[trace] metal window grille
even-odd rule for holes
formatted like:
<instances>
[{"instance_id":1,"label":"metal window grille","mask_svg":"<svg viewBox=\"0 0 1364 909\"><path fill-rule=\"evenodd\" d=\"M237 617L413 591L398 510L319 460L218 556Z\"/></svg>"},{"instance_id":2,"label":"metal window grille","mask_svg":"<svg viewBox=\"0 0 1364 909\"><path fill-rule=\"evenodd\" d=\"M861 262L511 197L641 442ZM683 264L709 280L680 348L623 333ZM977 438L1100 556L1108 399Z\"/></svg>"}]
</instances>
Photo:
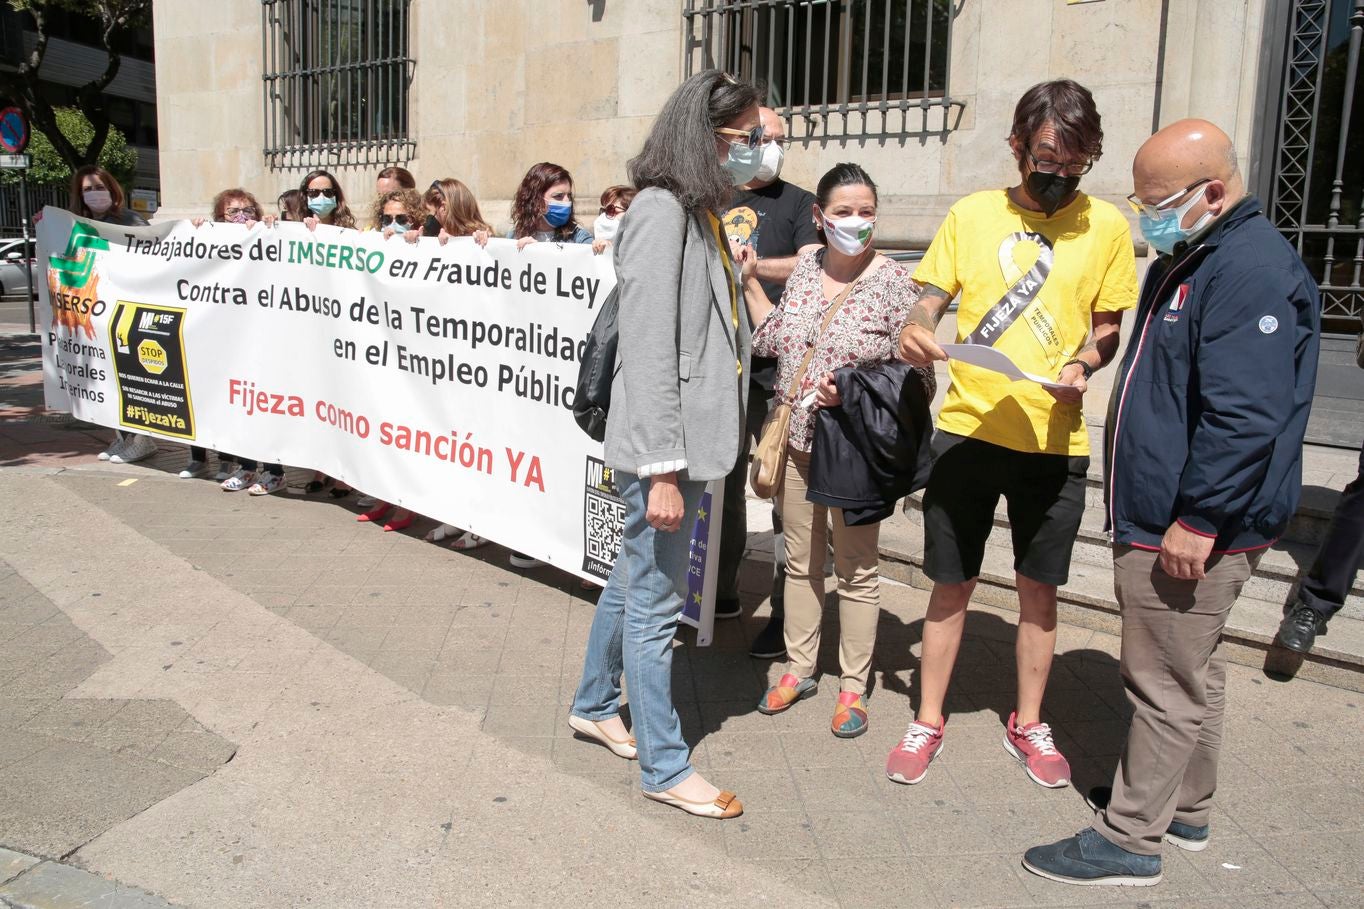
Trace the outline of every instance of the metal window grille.
<instances>
[{"instance_id":1,"label":"metal window grille","mask_svg":"<svg viewBox=\"0 0 1364 909\"><path fill-rule=\"evenodd\" d=\"M710 68L722 69L766 87L768 103L784 120L791 138L853 138L945 134L959 122L962 103L951 99L949 84L953 19L957 11L952 0L685 0L683 12L687 35L686 74Z\"/></svg>"},{"instance_id":2,"label":"metal window grille","mask_svg":"<svg viewBox=\"0 0 1364 909\"><path fill-rule=\"evenodd\" d=\"M272 169L405 163L415 155L415 143L408 138L408 94L414 63L409 54L409 0L262 0L263 36L263 99L265 123L265 158Z\"/></svg>"},{"instance_id":3,"label":"metal window grille","mask_svg":"<svg viewBox=\"0 0 1364 909\"><path fill-rule=\"evenodd\" d=\"M1353 110L1356 91L1364 92L1364 74L1359 63L1364 36L1364 0L1292 0L1287 30L1269 212L1274 223L1294 245L1320 283L1324 329L1355 332L1364 313L1364 147L1364 116Z\"/></svg>"}]
</instances>

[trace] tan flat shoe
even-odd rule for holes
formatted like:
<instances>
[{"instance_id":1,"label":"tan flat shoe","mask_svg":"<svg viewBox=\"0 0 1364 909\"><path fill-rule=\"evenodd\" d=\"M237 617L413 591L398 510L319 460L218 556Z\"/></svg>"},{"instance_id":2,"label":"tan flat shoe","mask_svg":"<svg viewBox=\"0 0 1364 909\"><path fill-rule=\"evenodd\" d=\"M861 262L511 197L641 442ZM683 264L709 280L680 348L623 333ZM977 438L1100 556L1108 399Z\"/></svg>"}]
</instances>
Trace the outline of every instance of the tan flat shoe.
<instances>
[{"instance_id":1,"label":"tan flat shoe","mask_svg":"<svg viewBox=\"0 0 1364 909\"><path fill-rule=\"evenodd\" d=\"M653 792L643 791L644 797L682 810L694 816L718 819L729 819L743 814L743 805L734 793L723 790L713 802L702 803L690 801L670 795L666 792Z\"/></svg>"},{"instance_id":2,"label":"tan flat shoe","mask_svg":"<svg viewBox=\"0 0 1364 909\"><path fill-rule=\"evenodd\" d=\"M630 760L637 760L636 740L632 737L622 740L613 738L602 729L597 722L570 715L567 723L574 731L603 745L618 756Z\"/></svg>"}]
</instances>

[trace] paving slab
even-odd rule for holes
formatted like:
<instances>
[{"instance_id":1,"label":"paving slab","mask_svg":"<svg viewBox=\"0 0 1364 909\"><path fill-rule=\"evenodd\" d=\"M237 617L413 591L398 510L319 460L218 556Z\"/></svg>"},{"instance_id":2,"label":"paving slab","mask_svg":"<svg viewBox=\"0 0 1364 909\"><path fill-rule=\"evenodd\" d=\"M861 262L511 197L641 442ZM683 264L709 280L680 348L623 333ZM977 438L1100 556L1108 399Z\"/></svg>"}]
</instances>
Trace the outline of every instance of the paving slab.
<instances>
[{"instance_id":1,"label":"paving slab","mask_svg":"<svg viewBox=\"0 0 1364 909\"><path fill-rule=\"evenodd\" d=\"M150 893L109 880L81 869L44 860L35 864L19 876L0 887L0 904L17 909L176 909L172 905Z\"/></svg>"}]
</instances>

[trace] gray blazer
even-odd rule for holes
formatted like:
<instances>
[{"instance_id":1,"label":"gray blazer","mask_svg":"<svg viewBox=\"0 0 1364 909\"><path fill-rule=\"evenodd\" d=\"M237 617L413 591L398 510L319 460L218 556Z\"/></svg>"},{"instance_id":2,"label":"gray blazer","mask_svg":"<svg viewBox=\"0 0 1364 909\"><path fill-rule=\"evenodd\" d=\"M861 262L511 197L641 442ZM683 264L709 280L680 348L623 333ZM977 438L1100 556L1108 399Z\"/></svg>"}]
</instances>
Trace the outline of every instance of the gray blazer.
<instances>
[{"instance_id":1,"label":"gray blazer","mask_svg":"<svg viewBox=\"0 0 1364 909\"><path fill-rule=\"evenodd\" d=\"M620 292L619 343L605 439L605 458L609 466L635 474L652 465L686 459L685 479L710 480L727 476L737 463L748 381L751 329L741 289L735 288L740 327L734 328L725 265L705 214L688 215L672 194L656 187L640 191L623 217L614 245L614 260Z\"/></svg>"}]
</instances>

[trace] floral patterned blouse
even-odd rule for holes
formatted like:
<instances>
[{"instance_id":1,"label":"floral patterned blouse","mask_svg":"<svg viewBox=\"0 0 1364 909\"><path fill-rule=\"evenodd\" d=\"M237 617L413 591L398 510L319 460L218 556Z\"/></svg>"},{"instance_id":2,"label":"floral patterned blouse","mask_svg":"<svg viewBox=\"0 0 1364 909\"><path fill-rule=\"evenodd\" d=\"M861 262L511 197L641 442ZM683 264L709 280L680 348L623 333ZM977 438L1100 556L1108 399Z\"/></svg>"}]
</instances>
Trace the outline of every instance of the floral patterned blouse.
<instances>
[{"instance_id":1,"label":"floral patterned blouse","mask_svg":"<svg viewBox=\"0 0 1364 909\"><path fill-rule=\"evenodd\" d=\"M889 260L861 279L818 342L813 357L791 407L789 446L801 452L811 451L815 424L813 400L808 407L800 404L824 375L846 366L865 367L895 359L899 335L911 307L919 301L921 291L901 264ZM833 302L824 297L822 282L822 250L808 252L800 258L777 305L753 334L752 354L778 358L774 405L784 400L802 360ZM931 400L936 389L935 378L931 369L915 369Z\"/></svg>"}]
</instances>

